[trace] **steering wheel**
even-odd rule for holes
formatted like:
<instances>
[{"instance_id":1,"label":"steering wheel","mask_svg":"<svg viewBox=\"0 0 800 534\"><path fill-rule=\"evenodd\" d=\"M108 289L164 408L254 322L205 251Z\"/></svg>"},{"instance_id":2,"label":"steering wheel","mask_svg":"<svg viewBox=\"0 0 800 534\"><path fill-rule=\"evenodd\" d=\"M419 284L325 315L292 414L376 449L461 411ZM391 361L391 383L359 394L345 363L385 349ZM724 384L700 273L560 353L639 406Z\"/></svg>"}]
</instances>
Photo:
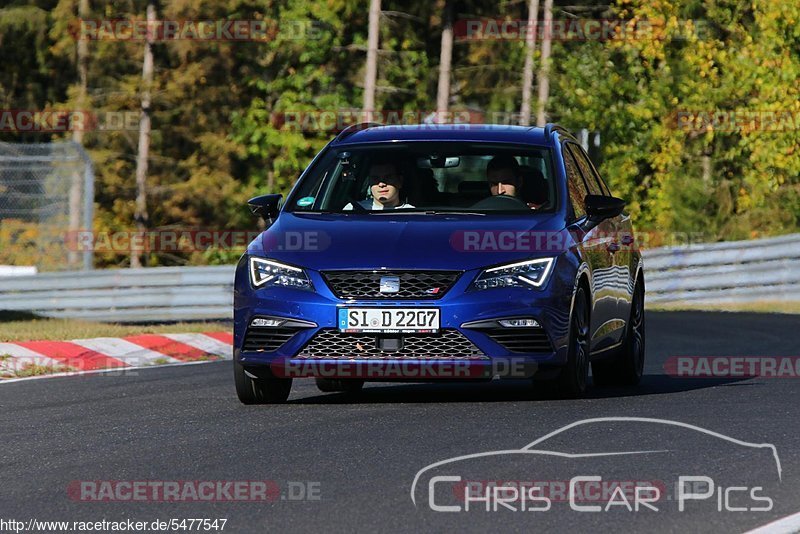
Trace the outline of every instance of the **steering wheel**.
<instances>
[{"instance_id":1,"label":"steering wheel","mask_svg":"<svg viewBox=\"0 0 800 534\"><path fill-rule=\"evenodd\" d=\"M350 203L352 207L354 212L358 212L363 213L371 211L361 205L360 203L361 201L355 199L355 197L351 197L350 199Z\"/></svg>"},{"instance_id":2,"label":"steering wheel","mask_svg":"<svg viewBox=\"0 0 800 534\"><path fill-rule=\"evenodd\" d=\"M499 210L525 210L529 209L526 202L514 196L502 194L484 198L470 207L474 209Z\"/></svg>"}]
</instances>

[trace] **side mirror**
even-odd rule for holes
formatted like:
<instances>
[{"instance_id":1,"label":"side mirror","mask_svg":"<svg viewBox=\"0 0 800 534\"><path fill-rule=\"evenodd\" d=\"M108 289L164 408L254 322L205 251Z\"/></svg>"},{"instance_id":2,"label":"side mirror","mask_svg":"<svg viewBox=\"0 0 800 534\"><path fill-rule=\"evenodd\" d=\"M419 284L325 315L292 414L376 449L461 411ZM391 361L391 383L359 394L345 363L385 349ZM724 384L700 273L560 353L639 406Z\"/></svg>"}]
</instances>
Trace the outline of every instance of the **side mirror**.
<instances>
[{"instance_id":1,"label":"side mirror","mask_svg":"<svg viewBox=\"0 0 800 534\"><path fill-rule=\"evenodd\" d=\"M269 194L252 198L247 202L248 206L253 214L258 216L270 223L278 216L280 203L282 198L282 194Z\"/></svg>"},{"instance_id":2,"label":"side mirror","mask_svg":"<svg viewBox=\"0 0 800 534\"><path fill-rule=\"evenodd\" d=\"M606 219L615 217L621 214L625 208L626 202L619 198L600 195L587 195L585 198L585 208L589 220L596 223Z\"/></svg>"}]
</instances>

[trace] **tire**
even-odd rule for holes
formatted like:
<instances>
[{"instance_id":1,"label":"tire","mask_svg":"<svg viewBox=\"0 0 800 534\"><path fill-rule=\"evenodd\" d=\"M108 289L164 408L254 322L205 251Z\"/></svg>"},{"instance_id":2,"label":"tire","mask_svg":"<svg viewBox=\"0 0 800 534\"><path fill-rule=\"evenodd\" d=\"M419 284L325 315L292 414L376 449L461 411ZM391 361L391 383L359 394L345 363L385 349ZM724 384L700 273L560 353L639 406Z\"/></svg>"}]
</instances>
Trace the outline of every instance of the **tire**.
<instances>
[{"instance_id":1,"label":"tire","mask_svg":"<svg viewBox=\"0 0 800 534\"><path fill-rule=\"evenodd\" d=\"M268 367L259 368L248 370L239 362L238 358L234 355L233 367L237 396L242 403L247 405L262 404L278 404L286 402L290 394L292 383L292 378L279 378L274 376Z\"/></svg>"},{"instance_id":2,"label":"tire","mask_svg":"<svg viewBox=\"0 0 800 534\"><path fill-rule=\"evenodd\" d=\"M590 309L588 297L582 285L577 288L570 320L567 364L562 368L557 380L556 386L558 395L564 398L580 398L586 395L588 382L590 339Z\"/></svg>"},{"instance_id":3,"label":"tire","mask_svg":"<svg viewBox=\"0 0 800 534\"><path fill-rule=\"evenodd\" d=\"M364 380L352 379L338 379L316 378L315 380L318 389L322 392L328 393L331 392L344 392L353 394L361 391L364 384Z\"/></svg>"},{"instance_id":4,"label":"tire","mask_svg":"<svg viewBox=\"0 0 800 534\"><path fill-rule=\"evenodd\" d=\"M644 290L643 283L637 282L631 305L631 313L626 328L624 341L619 355L609 360L601 360L592 363L592 372L594 384L602 386L636 386L642 378L645 354L645 327L644 304Z\"/></svg>"}]
</instances>

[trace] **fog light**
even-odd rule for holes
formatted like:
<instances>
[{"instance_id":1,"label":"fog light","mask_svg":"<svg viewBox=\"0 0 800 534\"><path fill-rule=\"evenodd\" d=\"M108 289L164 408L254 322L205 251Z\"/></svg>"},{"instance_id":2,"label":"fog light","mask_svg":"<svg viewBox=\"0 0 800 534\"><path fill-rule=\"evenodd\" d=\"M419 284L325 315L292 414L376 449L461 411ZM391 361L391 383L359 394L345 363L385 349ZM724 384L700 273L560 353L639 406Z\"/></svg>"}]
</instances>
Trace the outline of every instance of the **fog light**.
<instances>
[{"instance_id":1,"label":"fog light","mask_svg":"<svg viewBox=\"0 0 800 534\"><path fill-rule=\"evenodd\" d=\"M255 327L278 327L282 325L285 321L284 320L261 318L255 318L251 321L250 326Z\"/></svg>"},{"instance_id":2,"label":"fog light","mask_svg":"<svg viewBox=\"0 0 800 534\"><path fill-rule=\"evenodd\" d=\"M499 320L498 322L501 326L506 327L514 328L529 327L540 327L539 323L533 319L509 319Z\"/></svg>"}]
</instances>

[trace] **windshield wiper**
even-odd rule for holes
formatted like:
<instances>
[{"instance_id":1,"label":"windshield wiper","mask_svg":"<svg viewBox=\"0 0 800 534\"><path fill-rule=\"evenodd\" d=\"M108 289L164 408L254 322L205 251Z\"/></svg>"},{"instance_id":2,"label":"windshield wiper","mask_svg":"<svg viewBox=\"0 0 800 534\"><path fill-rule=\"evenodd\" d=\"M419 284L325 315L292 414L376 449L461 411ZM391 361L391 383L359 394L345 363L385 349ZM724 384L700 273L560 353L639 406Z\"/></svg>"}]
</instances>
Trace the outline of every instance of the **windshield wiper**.
<instances>
[{"instance_id":1,"label":"windshield wiper","mask_svg":"<svg viewBox=\"0 0 800 534\"><path fill-rule=\"evenodd\" d=\"M353 203L354 210L304 210L292 212L298 214L350 214L348 213L385 214L430 215L470 215L485 216L489 213L476 211L460 210L429 210L409 208L376 210L371 210L357 204Z\"/></svg>"},{"instance_id":2,"label":"windshield wiper","mask_svg":"<svg viewBox=\"0 0 800 534\"><path fill-rule=\"evenodd\" d=\"M429 210L424 213L429 214L444 214L467 215L476 215L485 216L487 213L481 212L463 210L465 211L457 210Z\"/></svg>"}]
</instances>

